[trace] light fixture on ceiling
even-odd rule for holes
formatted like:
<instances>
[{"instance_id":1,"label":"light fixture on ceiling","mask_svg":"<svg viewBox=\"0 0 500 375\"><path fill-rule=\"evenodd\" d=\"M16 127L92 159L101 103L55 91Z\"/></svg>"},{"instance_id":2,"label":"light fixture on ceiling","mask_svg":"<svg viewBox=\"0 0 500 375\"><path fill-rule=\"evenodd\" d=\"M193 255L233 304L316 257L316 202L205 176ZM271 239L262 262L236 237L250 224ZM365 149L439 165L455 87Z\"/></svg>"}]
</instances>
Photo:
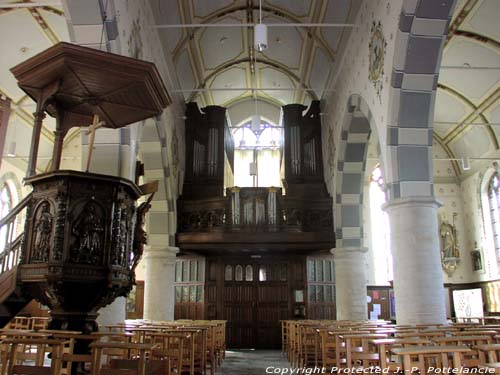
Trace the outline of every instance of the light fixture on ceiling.
<instances>
[{"instance_id":1,"label":"light fixture on ceiling","mask_svg":"<svg viewBox=\"0 0 500 375\"><path fill-rule=\"evenodd\" d=\"M262 21L262 0L259 0L259 23L254 26L254 43L255 49L259 51L260 52L267 49L268 45L267 30L267 25L263 24Z\"/></svg>"},{"instance_id":2,"label":"light fixture on ceiling","mask_svg":"<svg viewBox=\"0 0 500 375\"><path fill-rule=\"evenodd\" d=\"M16 142L13 141L9 143L8 151L7 152L7 156L11 157L15 157L16 155Z\"/></svg>"},{"instance_id":3,"label":"light fixture on ceiling","mask_svg":"<svg viewBox=\"0 0 500 375\"><path fill-rule=\"evenodd\" d=\"M256 133L260 130L260 126L261 120L260 116L257 114L256 114L252 116L251 121L251 125L250 127L253 132Z\"/></svg>"},{"instance_id":4,"label":"light fixture on ceiling","mask_svg":"<svg viewBox=\"0 0 500 375\"><path fill-rule=\"evenodd\" d=\"M465 171L470 170L471 166L470 165L470 158L468 157L464 157L461 159L462 169Z\"/></svg>"},{"instance_id":5,"label":"light fixture on ceiling","mask_svg":"<svg viewBox=\"0 0 500 375\"><path fill-rule=\"evenodd\" d=\"M268 46L267 41L267 27L265 24L259 23L254 26L254 32L255 48L260 52L266 50Z\"/></svg>"}]
</instances>

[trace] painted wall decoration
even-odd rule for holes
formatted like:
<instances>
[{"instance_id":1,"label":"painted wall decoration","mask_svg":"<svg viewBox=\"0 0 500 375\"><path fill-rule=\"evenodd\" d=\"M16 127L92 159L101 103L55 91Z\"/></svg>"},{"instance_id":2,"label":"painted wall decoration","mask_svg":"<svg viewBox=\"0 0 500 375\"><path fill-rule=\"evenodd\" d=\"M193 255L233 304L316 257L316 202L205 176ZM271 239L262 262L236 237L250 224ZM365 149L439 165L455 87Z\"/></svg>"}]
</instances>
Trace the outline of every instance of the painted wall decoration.
<instances>
[{"instance_id":1,"label":"painted wall decoration","mask_svg":"<svg viewBox=\"0 0 500 375\"><path fill-rule=\"evenodd\" d=\"M386 40L383 34L382 25L380 21L377 22L373 21L371 29L371 38L369 44L369 78L373 85L381 102L381 92L383 88L384 66L384 62L387 44Z\"/></svg>"}]
</instances>

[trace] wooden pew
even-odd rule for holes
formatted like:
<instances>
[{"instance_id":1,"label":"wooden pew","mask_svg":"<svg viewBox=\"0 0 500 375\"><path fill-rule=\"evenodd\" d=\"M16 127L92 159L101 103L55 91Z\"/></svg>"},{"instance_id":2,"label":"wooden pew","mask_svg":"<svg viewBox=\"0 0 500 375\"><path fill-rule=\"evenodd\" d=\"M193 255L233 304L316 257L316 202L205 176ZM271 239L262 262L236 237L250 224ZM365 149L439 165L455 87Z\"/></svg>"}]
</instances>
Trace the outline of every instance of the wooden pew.
<instances>
[{"instance_id":1,"label":"wooden pew","mask_svg":"<svg viewBox=\"0 0 500 375\"><path fill-rule=\"evenodd\" d=\"M444 369L447 368L455 368L459 369L459 374L462 367L462 362L461 355L470 351L471 349L464 345L454 345L444 346L437 345L433 346L416 346L404 348L395 348L391 350L392 353L401 357L401 361L405 373L419 372L421 374L429 374L431 367ZM449 361L449 355L452 355L452 362Z\"/></svg>"}]
</instances>

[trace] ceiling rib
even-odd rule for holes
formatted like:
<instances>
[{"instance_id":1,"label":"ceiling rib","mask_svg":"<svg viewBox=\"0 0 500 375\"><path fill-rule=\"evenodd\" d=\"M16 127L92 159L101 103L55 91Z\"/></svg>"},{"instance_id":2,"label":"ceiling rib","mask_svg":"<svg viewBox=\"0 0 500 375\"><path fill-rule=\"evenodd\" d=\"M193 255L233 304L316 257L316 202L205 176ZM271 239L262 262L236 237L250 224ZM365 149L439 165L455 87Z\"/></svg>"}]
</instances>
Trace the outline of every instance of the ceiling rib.
<instances>
[{"instance_id":1,"label":"ceiling rib","mask_svg":"<svg viewBox=\"0 0 500 375\"><path fill-rule=\"evenodd\" d=\"M447 38L445 42L445 46L448 44L451 39L462 25L462 24L465 20L469 14L471 10L475 7L479 0L468 0L463 6L459 13L455 19L451 24L449 27Z\"/></svg>"},{"instance_id":2,"label":"ceiling rib","mask_svg":"<svg viewBox=\"0 0 500 375\"><path fill-rule=\"evenodd\" d=\"M61 1L59 0L54 0L52 1L48 0L46 1L41 1L26 3L14 3L0 4L0 9L5 9L24 8L35 8L51 6L61 6Z\"/></svg>"},{"instance_id":3,"label":"ceiling rib","mask_svg":"<svg viewBox=\"0 0 500 375\"><path fill-rule=\"evenodd\" d=\"M467 31L457 30L454 35L455 36L460 36L465 38L472 39L473 41L481 43L494 48L498 51L500 51L500 43L497 41L488 37L475 32Z\"/></svg>"},{"instance_id":4,"label":"ceiling rib","mask_svg":"<svg viewBox=\"0 0 500 375\"><path fill-rule=\"evenodd\" d=\"M453 152L443 141L444 140L439 137L439 135L434 132L433 133L433 139L440 145L447 155L451 158L456 158L455 154ZM456 160L451 160L451 163L456 175L457 176L458 176L462 173L458 163Z\"/></svg>"},{"instance_id":5,"label":"ceiling rib","mask_svg":"<svg viewBox=\"0 0 500 375\"><path fill-rule=\"evenodd\" d=\"M237 87L233 88L229 87L221 88L208 88L204 88L192 89L188 89L170 90L170 92L178 93L193 92L217 91L312 91L310 92L317 91L336 91L334 90L328 90L317 88L288 88L266 87Z\"/></svg>"},{"instance_id":6,"label":"ceiling rib","mask_svg":"<svg viewBox=\"0 0 500 375\"><path fill-rule=\"evenodd\" d=\"M285 67L275 62L258 58L257 58L256 62L260 64L268 65L278 70L283 72L299 84L302 85L302 84L298 76ZM241 63L247 63L252 62L250 58L245 57L237 60L231 61L223 65L218 69L207 76L203 85L203 87L198 88L204 88L206 82L210 80L213 77L217 75L221 72ZM314 95L313 99L316 99L316 95ZM252 90L249 87L248 90ZM304 85L306 88L308 86Z\"/></svg>"},{"instance_id":7,"label":"ceiling rib","mask_svg":"<svg viewBox=\"0 0 500 375\"><path fill-rule=\"evenodd\" d=\"M498 89L490 96L477 106L466 97L457 91L439 82L438 88L457 97L458 98L469 105L473 109L463 121L459 122L455 128L448 134L444 137L443 141L448 144L465 131L471 125L464 125L467 123L473 122L479 116L485 123L489 123L483 112L500 98L500 89ZM498 149L499 147L498 141L492 128L489 125L487 128L495 148Z\"/></svg>"}]
</instances>

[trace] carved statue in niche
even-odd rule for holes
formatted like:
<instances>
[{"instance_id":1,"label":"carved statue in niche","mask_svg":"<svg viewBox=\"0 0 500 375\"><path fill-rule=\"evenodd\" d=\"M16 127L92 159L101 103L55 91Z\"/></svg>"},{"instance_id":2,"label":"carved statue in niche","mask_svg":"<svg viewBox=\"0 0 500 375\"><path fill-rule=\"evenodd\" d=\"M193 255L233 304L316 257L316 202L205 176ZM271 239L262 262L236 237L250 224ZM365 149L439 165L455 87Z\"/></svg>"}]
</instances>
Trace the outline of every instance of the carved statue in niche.
<instances>
[{"instance_id":1,"label":"carved statue in niche","mask_svg":"<svg viewBox=\"0 0 500 375\"><path fill-rule=\"evenodd\" d=\"M459 254L458 243L456 237L456 230L454 226L448 223L442 222L440 229L440 233L442 240L442 257L446 259L447 258L458 258Z\"/></svg>"},{"instance_id":2,"label":"carved statue in niche","mask_svg":"<svg viewBox=\"0 0 500 375\"><path fill-rule=\"evenodd\" d=\"M96 212L96 205L92 202L88 202L75 223L73 229L73 233L78 239L78 247L74 249L73 257L73 261L94 264L98 264L101 257L100 251L102 246L102 240L101 240L104 230L102 223Z\"/></svg>"},{"instance_id":3,"label":"carved statue in niche","mask_svg":"<svg viewBox=\"0 0 500 375\"><path fill-rule=\"evenodd\" d=\"M458 213L453 213L453 220L452 224L444 221L442 222L440 227L441 247L441 254L442 266L450 278L460 262L460 257L457 237L457 233L455 225L455 219Z\"/></svg>"},{"instance_id":4,"label":"carved statue in niche","mask_svg":"<svg viewBox=\"0 0 500 375\"><path fill-rule=\"evenodd\" d=\"M45 200L40 206L37 213L34 226L35 232L34 244L33 251L33 261L38 262L47 262L49 257L51 242L53 222L53 218L50 212L50 204Z\"/></svg>"}]
</instances>

